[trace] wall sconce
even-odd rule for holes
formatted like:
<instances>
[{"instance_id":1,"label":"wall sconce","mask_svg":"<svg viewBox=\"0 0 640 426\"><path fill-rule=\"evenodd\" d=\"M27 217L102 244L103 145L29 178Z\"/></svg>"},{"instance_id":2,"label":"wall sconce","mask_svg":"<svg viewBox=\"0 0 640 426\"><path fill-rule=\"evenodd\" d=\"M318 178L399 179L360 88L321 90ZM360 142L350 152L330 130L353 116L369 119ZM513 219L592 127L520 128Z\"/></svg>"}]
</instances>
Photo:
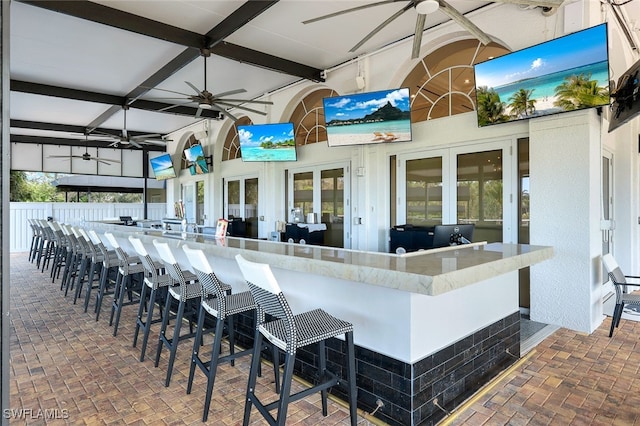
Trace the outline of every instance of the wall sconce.
<instances>
[{"instance_id":1,"label":"wall sconce","mask_svg":"<svg viewBox=\"0 0 640 426\"><path fill-rule=\"evenodd\" d=\"M213 164L213 156L211 155L207 156L205 156L205 159L207 166L212 166Z\"/></svg>"}]
</instances>

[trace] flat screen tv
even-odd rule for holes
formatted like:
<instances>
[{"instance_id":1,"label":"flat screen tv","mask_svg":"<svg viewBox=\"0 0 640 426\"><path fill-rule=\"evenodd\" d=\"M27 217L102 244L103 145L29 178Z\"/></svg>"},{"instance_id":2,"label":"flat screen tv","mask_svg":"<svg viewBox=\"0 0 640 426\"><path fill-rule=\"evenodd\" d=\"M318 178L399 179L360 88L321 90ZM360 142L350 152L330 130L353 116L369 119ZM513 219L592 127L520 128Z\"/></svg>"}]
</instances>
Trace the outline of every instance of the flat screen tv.
<instances>
[{"instance_id":1,"label":"flat screen tv","mask_svg":"<svg viewBox=\"0 0 640 426\"><path fill-rule=\"evenodd\" d=\"M640 114L640 59L622 75L621 75L611 96L613 100L611 111L611 118L608 131L610 132L627 122L636 116Z\"/></svg>"},{"instance_id":2,"label":"flat screen tv","mask_svg":"<svg viewBox=\"0 0 640 426\"><path fill-rule=\"evenodd\" d=\"M605 23L483 62L474 65L476 92L476 107L479 127L493 124L595 107L600 107L609 104L609 69L607 39L607 24Z\"/></svg>"},{"instance_id":3,"label":"flat screen tv","mask_svg":"<svg viewBox=\"0 0 640 426\"><path fill-rule=\"evenodd\" d=\"M467 244L473 242L474 224L449 224L447 225L435 225L433 233L433 243L432 247L436 248Z\"/></svg>"},{"instance_id":4,"label":"flat screen tv","mask_svg":"<svg viewBox=\"0 0 640 426\"><path fill-rule=\"evenodd\" d=\"M151 158L150 163L155 176L156 180L163 180L177 177L173 166L170 154L166 153L157 157Z\"/></svg>"},{"instance_id":5,"label":"flat screen tv","mask_svg":"<svg viewBox=\"0 0 640 426\"><path fill-rule=\"evenodd\" d=\"M323 99L328 146L332 147L341 146L412 141L411 127L410 94L408 87L389 90L354 94L327 98Z\"/></svg>"},{"instance_id":6,"label":"flat screen tv","mask_svg":"<svg viewBox=\"0 0 640 426\"><path fill-rule=\"evenodd\" d=\"M242 125L238 126L238 132L240 144L241 157L244 162L294 161L297 160L293 123L275 123L273 124L249 125Z\"/></svg>"},{"instance_id":7,"label":"flat screen tv","mask_svg":"<svg viewBox=\"0 0 640 426\"><path fill-rule=\"evenodd\" d=\"M204 156L202 145L198 144L184 150L184 154L186 159L189 163L189 170L191 175L198 175L205 174L209 172L205 156Z\"/></svg>"}]
</instances>

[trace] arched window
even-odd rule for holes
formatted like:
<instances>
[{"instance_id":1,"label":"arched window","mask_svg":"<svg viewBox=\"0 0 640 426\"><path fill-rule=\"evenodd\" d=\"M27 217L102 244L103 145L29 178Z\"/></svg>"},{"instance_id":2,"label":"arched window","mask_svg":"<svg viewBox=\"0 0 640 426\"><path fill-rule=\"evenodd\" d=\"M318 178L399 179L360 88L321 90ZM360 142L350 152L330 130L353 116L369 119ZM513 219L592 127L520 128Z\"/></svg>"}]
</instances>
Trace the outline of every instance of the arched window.
<instances>
[{"instance_id":1,"label":"arched window","mask_svg":"<svg viewBox=\"0 0 640 426\"><path fill-rule=\"evenodd\" d=\"M412 102L411 107L413 123L426 120L450 116L475 110L475 85L473 65L491 58L500 56L510 51L495 42L485 46L475 39L457 41L442 47L425 56L407 76L403 82L402 87L409 87L412 95Z\"/></svg>"},{"instance_id":2,"label":"arched window","mask_svg":"<svg viewBox=\"0 0 640 426\"><path fill-rule=\"evenodd\" d=\"M222 155L222 161L232 160L237 158L241 158L240 144L238 135L237 126L245 125L249 125L253 124L251 120L248 117L244 116L239 118L229 130L225 139Z\"/></svg>"},{"instance_id":3,"label":"arched window","mask_svg":"<svg viewBox=\"0 0 640 426\"><path fill-rule=\"evenodd\" d=\"M298 146L326 141L327 139L325 119L322 99L326 97L336 96L338 93L331 89L319 89L309 94L297 105L292 114L290 120L294 125L296 144Z\"/></svg>"}]
</instances>

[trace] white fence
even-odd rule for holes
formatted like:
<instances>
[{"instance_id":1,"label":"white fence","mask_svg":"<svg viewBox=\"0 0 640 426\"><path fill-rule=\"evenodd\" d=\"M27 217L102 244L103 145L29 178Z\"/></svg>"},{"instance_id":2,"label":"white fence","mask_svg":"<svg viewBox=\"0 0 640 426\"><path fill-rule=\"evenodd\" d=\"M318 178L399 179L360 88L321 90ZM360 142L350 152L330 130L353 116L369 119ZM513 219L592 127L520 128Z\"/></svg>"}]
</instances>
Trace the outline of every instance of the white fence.
<instances>
[{"instance_id":1,"label":"white fence","mask_svg":"<svg viewBox=\"0 0 640 426\"><path fill-rule=\"evenodd\" d=\"M50 217L59 222L70 223L76 223L84 221L95 221L116 219L120 216L130 216L134 219L143 219L144 205L140 203L27 203L11 202L10 207L10 252L28 251L31 243L32 233L27 220L32 218L43 219ZM160 220L167 216L167 205L163 203L148 203L147 208L147 219L154 220Z\"/></svg>"}]
</instances>

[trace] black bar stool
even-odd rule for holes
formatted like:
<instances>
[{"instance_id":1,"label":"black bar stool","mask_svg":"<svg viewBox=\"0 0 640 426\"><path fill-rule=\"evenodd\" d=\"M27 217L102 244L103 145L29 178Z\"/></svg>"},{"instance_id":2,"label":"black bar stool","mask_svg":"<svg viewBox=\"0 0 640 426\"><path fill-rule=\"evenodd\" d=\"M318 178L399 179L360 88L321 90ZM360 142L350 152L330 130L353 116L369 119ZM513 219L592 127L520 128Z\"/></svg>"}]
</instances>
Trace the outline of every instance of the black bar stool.
<instances>
[{"instance_id":1,"label":"black bar stool","mask_svg":"<svg viewBox=\"0 0 640 426\"><path fill-rule=\"evenodd\" d=\"M115 251L107 249L102 239L94 230L90 230L90 232L94 237L96 245L101 254L103 259L101 267L99 284L94 309L96 316L96 321L100 320L99 319L103 299L107 296L113 293L112 288L114 288L117 280L119 265L120 267L120 261ZM90 292L86 292L84 304L84 312L87 312L90 298Z\"/></svg>"},{"instance_id":2,"label":"black bar stool","mask_svg":"<svg viewBox=\"0 0 640 426\"><path fill-rule=\"evenodd\" d=\"M129 240L134 248L140 259L145 270L144 279L144 283L140 295L140 299L133 341L133 347L136 347L140 329L142 328L143 333L140 362L144 361L151 325L162 321L162 308L166 302L167 293L165 290L169 287L177 283L166 271L163 264L157 264L150 256L141 240L130 235ZM159 302L159 318L153 320L153 313L156 302ZM143 314L146 308L147 314L143 321ZM147 298L147 290L151 291Z\"/></svg>"},{"instance_id":3,"label":"black bar stool","mask_svg":"<svg viewBox=\"0 0 640 426\"><path fill-rule=\"evenodd\" d=\"M322 309L318 309L294 315L273 274L269 265L251 262L237 254L236 259L257 305L258 320L255 335L254 348L246 397L243 425L248 426L253 404L270 425L285 425L288 404L317 392L321 393L323 415L327 416L327 389L338 384L346 385L348 391L351 426L357 426L357 394L355 368L355 357L352 324L334 317ZM260 350L263 337L285 352L284 372L279 400L269 403L263 403L255 393L256 378L260 361ZM297 349L317 343L318 353L318 383L304 390L290 395L291 384ZM326 369L326 356L325 341L344 334L346 343L346 384L342 379ZM277 407L277 418L269 412ZM266 320L266 313L273 318Z\"/></svg>"},{"instance_id":4,"label":"black bar stool","mask_svg":"<svg viewBox=\"0 0 640 426\"><path fill-rule=\"evenodd\" d=\"M145 270L138 256L131 256L121 247L113 234L106 231L105 236L115 251L120 263L118 270L118 275L116 279L109 325L114 327L113 336L117 334L121 313L124 306L139 304L139 299L135 299L131 296L134 292L140 294L143 283L142 275ZM128 293L128 301L125 302L124 297Z\"/></svg>"},{"instance_id":5,"label":"black bar stool","mask_svg":"<svg viewBox=\"0 0 640 426\"><path fill-rule=\"evenodd\" d=\"M235 359L252 353L254 349L250 348L235 353L235 337L234 318L238 315L245 313L250 313L255 317L256 305L250 291L230 294L230 286L221 282L214 273L211 266L203 252L184 245L183 249L202 287L202 294L194 343L187 390L187 394L191 394L196 365L207 375L207 384L203 417L203 422L207 421L216 376L217 366L222 362L230 362L233 366ZM200 344L202 338L205 318L208 314L216 318L215 337L212 345L211 359L206 361L200 358L199 354ZM225 322L229 344L229 354L221 357L221 345L225 327ZM277 362L274 362L274 369L276 392L279 392L279 372ZM277 348L274 347L274 361L277 357Z\"/></svg>"},{"instance_id":6,"label":"black bar stool","mask_svg":"<svg viewBox=\"0 0 640 426\"><path fill-rule=\"evenodd\" d=\"M180 267L167 243L154 240L153 243L161 260L164 262L165 268L170 275L179 285L168 288L168 292L159 339L155 360L155 367L158 367L162 350L165 345L170 351L165 383L165 387L169 386L176 354L179 342L195 336L195 334L191 328L188 334L180 335L181 326L187 304L196 302L199 306L199 299L202 293L201 286L196 276L192 273ZM178 306L175 318L175 323L173 337L169 339L166 335L166 331L168 324L172 299L178 302ZM196 312L189 314L189 320L191 326Z\"/></svg>"}]
</instances>

